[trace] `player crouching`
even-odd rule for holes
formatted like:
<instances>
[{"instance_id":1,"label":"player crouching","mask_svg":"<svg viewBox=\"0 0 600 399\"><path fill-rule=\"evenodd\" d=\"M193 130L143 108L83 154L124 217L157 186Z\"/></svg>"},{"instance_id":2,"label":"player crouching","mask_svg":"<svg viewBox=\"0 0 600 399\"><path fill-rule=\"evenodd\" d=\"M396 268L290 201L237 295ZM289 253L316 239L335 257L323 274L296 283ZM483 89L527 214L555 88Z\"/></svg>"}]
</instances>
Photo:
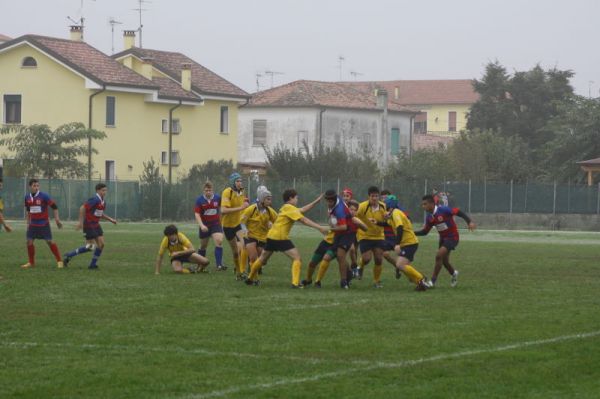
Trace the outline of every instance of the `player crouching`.
<instances>
[{"instance_id":1,"label":"player crouching","mask_svg":"<svg viewBox=\"0 0 600 399\"><path fill-rule=\"evenodd\" d=\"M209 263L207 258L195 252L193 245L189 239L182 233L180 233L175 225L167 225L164 231L165 236L161 242L155 267L155 274L160 274L160 269L165 251L169 251L171 265L175 273L184 274L188 274L198 272L204 272ZM183 268L183 263L191 263L198 266L187 268Z\"/></svg>"}]
</instances>

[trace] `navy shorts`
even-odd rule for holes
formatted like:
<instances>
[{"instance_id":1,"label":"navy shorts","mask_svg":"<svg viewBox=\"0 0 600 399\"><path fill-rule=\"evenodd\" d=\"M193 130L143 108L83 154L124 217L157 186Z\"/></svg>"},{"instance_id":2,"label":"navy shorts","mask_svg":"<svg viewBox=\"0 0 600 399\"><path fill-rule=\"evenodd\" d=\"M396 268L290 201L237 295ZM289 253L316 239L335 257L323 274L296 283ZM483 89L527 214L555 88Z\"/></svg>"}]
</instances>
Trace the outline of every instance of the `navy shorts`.
<instances>
[{"instance_id":1,"label":"navy shorts","mask_svg":"<svg viewBox=\"0 0 600 399\"><path fill-rule=\"evenodd\" d=\"M393 251L397 242L396 236L386 236L384 242L384 251Z\"/></svg>"},{"instance_id":2,"label":"navy shorts","mask_svg":"<svg viewBox=\"0 0 600 399\"><path fill-rule=\"evenodd\" d=\"M99 225L95 227L84 227L83 232L84 230L84 235L86 240L91 240L103 236L103 231L100 225Z\"/></svg>"},{"instance_id":3,"label":"navy shorts","mask_svg":"<svg viewBox=\"0 0 600 399\"><path fill-rule=\"evenodd\" d=\"M236 233L241 230L241 225L238 225L234 227L223 227L223 231L226 239L227 241L231 241L232 239L237 238L237 237Z\"/></svg>"},{"instance_id":4,"label":"navy shorts","mask_svg":"<svg viewBox=\"0 0 600 399\"><path fill-rule=\"evenodd\" d=\"M211 237L213 233L223 233L223 227L219 224L213 224L215 225L207 226L209 231L205 232L203 232L199 227L199 238L202 239Z\"/></svg>"},{"instance_id":5,"label":"navy shorts","mask_svg":"<svg viewBox=\"0 0 600 399\"><path fill-rule=\"evenodd\" d=\"M256 246L262 248L264 248L266 244L266 242L258 240L259 239L248 237L244 237L244 244L245 246L251 243L256 243Z\"/></svg>"},{"instance_id":6,"label":"navy shorts","mask_svg":"<svg viewBox=\"0 0 600 399\"><path fill-rule=\"evenodd\" d=\"M179 255L181 256L171 257L171 262L176 261L178 261L184 263L191 263L190 260L191 255Z\"/></svg>"},{"instance_id":7,"label":"navy shorts","mask_svg":"<svg viewBox=\"0 0 600 399\"><path fill-rule=\"evenodd\" d=\"M316 249L315 248L314 254L321 256L321 258L324 256L327 251L331 249L332 246L333 245L324 240L321 240L321 241Z\"/></svg>"},{"instance_id":8,"label":"navy shorts","mask_svg":"<svg viewBox=\"0 0 600 399\"><path fill-rule=\"evenodd\" d=\"M399 256L406 258L410 261L412 262L418 249L418 244L414 244L406 246L400 248L400 251Z\"/></svg>"},{"instance_id":9,"label":"navy shorts","mask_svg":"<svg viewBox=\"0 0 600 399\"><path fill-rule=\"evenodd\" d=\"M52 240L52 235L50 225L41 226L29 225L26 234L27 240L42 239L48 241Z\"/></svg>"},{"instance_id":10,"label":"navy shorts","mask_svg":"<svg viewBox=\"0 0 600 399\"><path fill-rule=\"evenodd\" d=\"M289 250L295 248L295 247L291 240L275 240L267 238L267 241L264 250L272 252L284 252Z\"/></svg>"},{"instance_id":11,"label":"navy shorts","mask_svg":"<svg viewBox=\"0 0 600 399\"><path fill-rule=\"evenodd\" d=\"M359 241L359 247L361 254L372 250L378 248L385 250L385 240L378 240L364 239Z\"/></svg>"},{"instance_id":12,"label":"navy shorts","mask_svg":"<svg viewBox=\"0 0 600 399\"><path fill-rule=\"evenodd\" d=\"M459 241L458 240L446 239L442 240L442 238L439 242L439 248L444 247L448 249L448 251L450 251L455 250L458 245Z\"/></svg>"},{"instance_id":13,"label":"navy shorts","mask_svg":"<svg viewBox=\"0 0 600 399\"><path fill-rule=\"evenodd\" d=\"M345 234L335 235L334 242L331 248L332 252L337 252L337 249L340 248L347 252L350 250L355 241L356 233L349 233Z\"/></svg>"}]
</instances>

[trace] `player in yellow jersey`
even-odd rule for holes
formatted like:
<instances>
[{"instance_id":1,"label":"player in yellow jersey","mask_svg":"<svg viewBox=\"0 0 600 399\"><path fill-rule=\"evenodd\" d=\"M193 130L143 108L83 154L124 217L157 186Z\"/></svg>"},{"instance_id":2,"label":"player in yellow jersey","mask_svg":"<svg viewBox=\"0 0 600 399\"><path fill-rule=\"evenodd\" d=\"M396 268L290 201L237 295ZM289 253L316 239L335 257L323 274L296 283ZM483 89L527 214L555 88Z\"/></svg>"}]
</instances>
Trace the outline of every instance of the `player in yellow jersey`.
<instances>
[{"instance_id":1,"label":"player in yellow jersey","mask_svg":"<svg viewBox=\"0 0 600 399\"><path fill-rule=\"evenodd\" d=\"M241 227L241 214L249 205L249 201L245 195L241 175L235 171L229 177L229 186L221 193L221 222L226 240L228 241L232 251L236 275L236 279L242 280L245 270L247 262L247 254L243 245L243 237L244 233Z\"/></svg>"},{"instance_id":2,"label":"player in yellow jersey","mask_svg":"<svg viewBox=\"0 0 600 399\"><path fill-rule=\"evenodd\" d=\"M2 193L3 185L3 180L4 179L0 178L0 230L3 226L6 231L7 232L11 232L12 228L5 222L4 215L4 205Z\"/></svg>"},{"instance_id":3,"label":"player in yellow jersey","mask_svg":"<svg viewBox=\"0 0 600 399\"><path fill-rule=\"evenodd\" d=\"M380 201L379 190L376 186L371 186L368 190L369 200L360 203L357 216L368 228L366 231L358 230L357 237L361 254L359 269L359 279L361 278L365 267L373 257L375 265L373 270L374 282L374 288L382 288L381 279L383 255L385 248L384 231L383 227L377 224L384 222L386 213L385 204Z\"/></svg>"},{"instance_id":4,"label":"player in yellow jersey","mask_svg":"<svg viewBox=\"0 0 600 399\"><path fill-rule=\"evenodd\" d=\"M310 262L309 261L306 279L300 283L304 286L310 286L313 282L312 278L317 267L320 266L315 283L315 287L321 288L321 281L326 271L330 261L336 256L331 249L334 241L335 235L333 231L329 231L325 237L320 242L314 252Z\"/></svg>"},{"instance_id":5,"label":"player in yellow jersey","mask_svg":"<svg viewBox=\"0 0 600 399\"><path fill-rule=\"evenodd\" d=\"M419 242L414 232L411 221L405 213L399 209L399 205L397 199L394 195L388 195L385 202L388 213L387 224L393 228L396 240L394 250L398 256L395 263L396 268L407 276L411 282L415 284L418 291L425 291L427 288L427 282L424 276L411 265L414 259L415 254L417 251Z\"/></svg>"},{"instance_id":6,"label":"player in yellow jersey","mask_svg":"<svg viewBox=\"0 0 600 399\"><path fill-rule=\"evenodd\" d=\"M271 207L272 203L272 194L262 185L263 189L258 191L257 202L251 205L242 212L241 220L241 224L246 227L247 235L244 239L244 245L247 252L250 265L257 260L266 244L268 231L277 218L277 212Z\"/></svg>"},{"instance_id":7,"label":"player in yellow jersey","mask_svg":"<svg viewBox=\"0 0 600 399\"><path fill-rule=\"evenodd\" d=\"M249 285L258 285L257 275L259 270L268 260L275 251L282 252L292 259L292 288L303 288L300 283L301 263L300 253L289 238L289 234L295 222L298 221L310 227L317 229L324 235L328 233L328 228L321 226L303 215L306 212L313 208L322 198L322 194L309 204L301 208L297 208L298 198L298 192L294 189L286 189L283 194L284 205L282 206L274 223L267 235L267 241L264 250L258 259L252 264L250 273L246 282Z\"/></svg>"},{"instance_id":8,"label":"player in yellow jersey","mask_svg":"<svg viewBox=\"0 0 600 399\"><path fill-rule=\"evenodd\" d=\"M168 250L170 257L170 263L175 273L186 274L197 272L204 272L209 263L208 259L195 252L193 245L189 239L184 234L179 232L176 226L172 225L168 225L164 230L164 237L160 246L155 266L155 274L160 274L160 269L164 253ZM184 268L182 263L192 263L198 265L199 268Z\"/></svg>"}]
</instances>

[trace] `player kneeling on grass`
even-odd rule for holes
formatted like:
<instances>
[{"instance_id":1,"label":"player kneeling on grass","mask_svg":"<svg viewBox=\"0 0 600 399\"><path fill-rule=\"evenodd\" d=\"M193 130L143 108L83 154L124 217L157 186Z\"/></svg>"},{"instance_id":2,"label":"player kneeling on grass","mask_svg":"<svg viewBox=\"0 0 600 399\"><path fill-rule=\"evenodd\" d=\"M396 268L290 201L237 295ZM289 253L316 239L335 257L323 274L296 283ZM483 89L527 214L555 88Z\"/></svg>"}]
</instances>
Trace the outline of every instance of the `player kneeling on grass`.
<instances>
[{"instance_id":1,"label":"player kneeling on grass","mask_svg":"<svg viewBox=\"0 0 600 399\"><path fill-rule=\"evenodd\" d=\"M393 228L396 239L394 250L398 256L395 265L398 271L402 272L408 277L410 281L416 284L416 290L423 291L427 290L426 280L423 275L412 266L411 263L418 248L418 240L414 232L411 221L404 212L399 209L399 205L395 196L389 195L385 201L386 208L388 209L388 216L387 223Z\"/></svg>"},{"instance_id":2,"label":"player kneeling on grass","mask_svg":"<svg viewBox=\"0 0 600 399\"><path fill-rule=\"evenodd\" d=\"M455 287L457 284L458 271L451 265L449 260L451 251L457 248L459 241L459 234L456 223L454 220L455 215L461 217L467 222L469 230L472 231L477 227L468 215L463 212L458 208L452 208L445 206L440 206L436 205L433 195L425 195L422 199L422 207L427 213L425 225L420 231L414 232L418 236L422 236L427 235L430 230L435 227L439 234L439 248L436 255L434 268L429 287L433 287L443 264L451 276L451 286Z\"/></svg>"},{"instance_id":3,"label":"player kneeling on grass","mask_svg":"<svg viewBox=\"0 0 600 399\"><path fill-rule=\"evenodd\" d=\"M182 233L180 233L175 225L168 225L164 230L164 237L161 243L158 254L155 267L155 274L160 274L160 270L164 253L168 250L169 252L171 265L175 273L183 274L187 274L199 272L204 272L209 263L208 259L196 252L190 240ZM198 266L187 268L183 268L183 263L191 263Z\"/></svg>"},{"instance_id":4,"label":"player kneeling on grass","mask_svg":"<svg viewBox=\"0 0 600 399\"><path fill-rule=\"evenodd\" d=\"M268 233L266 245L260 257L252 264L250 273L246 281L247 285L258 285L257 274L260 269L268 260L273 253L277 251L282 252L292 259L292 288L303 288L300 283L301 263L300 253L289 238L289 234L294 223L298 221L310 227L317 229L324 235L328 233L328 228L324 227L305 217L303 214L313 208L322 198L322 194L312 202L301 208L297 208L298 198L298 193L293 189L286 189L283 194L284 205L280 208L279 213L276 219Z\"/></svg>"}]
</instances>

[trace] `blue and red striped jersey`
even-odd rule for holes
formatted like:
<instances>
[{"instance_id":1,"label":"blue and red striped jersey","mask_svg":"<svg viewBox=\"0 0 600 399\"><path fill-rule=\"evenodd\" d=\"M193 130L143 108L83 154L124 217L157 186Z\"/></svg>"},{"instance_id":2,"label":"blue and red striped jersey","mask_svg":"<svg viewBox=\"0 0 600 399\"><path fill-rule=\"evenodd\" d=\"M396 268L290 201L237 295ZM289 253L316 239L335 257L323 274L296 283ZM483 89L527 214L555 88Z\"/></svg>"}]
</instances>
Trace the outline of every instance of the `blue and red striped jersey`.
<instances>
[{"instance_id":1,"label":"blue and red striped jersey","mask_svg":"<svg viewBox=\"0 0 600 399\"><path fill-rule=\"evenodd\" d=\"M436 228L442 240L447 239L459 241L459 234L456 223L454 220L454 216L458 214L460 208L452 208L445 206L436 206L432 214L427 214L425 225L423 229L425 233L429 232L434 227Z\"/></svg>"},{"instance_id":2,"label":"blue and red striped jersey","mask_svg":"<svg viewBox=\"0 0 600 399\"><path fill-rule=\"evenodd\" d=\"M352 220L352 216L349 207L345 203L342 198L338 197L337 201L333 208L329 209L329 222L332 227L346 225L347 229L343 231L335 231L334 234L339 235L354 233L357 231L357 226Z\"/></svg>"},{"instance_id":3,"label":"blue and red striped jersey","mask_svg":"<svg viewBox=\"0 0 600 399\"><path fill-rule=\"evenodd\" d=\"M29 215L29 225L34 226L45 226L49 224L48 208L55 204L48 194L40 191L34 194L29 193L25 196L24 205Z\"/></svg>"},{"instance_id":4,"label":"blue and red striped jersey","mask_svg":"<svg viewBox=\"0 0 600 399\"><path fill-rule=\"evenodd\" d=\"M207 226L212 226L220 224L220 217L221 197L215 194L212 198L208 199L203 195L199 196L196 200L195 207L194 211L200 215L203 223Z\"/></svg>"},{"instance_id":5,"label":"blue and red striped jersey","mask_svg":"<svg viewBox=\"0 0 600 399\"><path fill-rule=\"evenodd\" d=\"M84 226L92 228L99 226L99 221L104 214L104 210L106 209L106 205L104 200L98 193L95 196L88 199L84 204L85 211L85 215Z\"/></svg>"}]
</instances>

